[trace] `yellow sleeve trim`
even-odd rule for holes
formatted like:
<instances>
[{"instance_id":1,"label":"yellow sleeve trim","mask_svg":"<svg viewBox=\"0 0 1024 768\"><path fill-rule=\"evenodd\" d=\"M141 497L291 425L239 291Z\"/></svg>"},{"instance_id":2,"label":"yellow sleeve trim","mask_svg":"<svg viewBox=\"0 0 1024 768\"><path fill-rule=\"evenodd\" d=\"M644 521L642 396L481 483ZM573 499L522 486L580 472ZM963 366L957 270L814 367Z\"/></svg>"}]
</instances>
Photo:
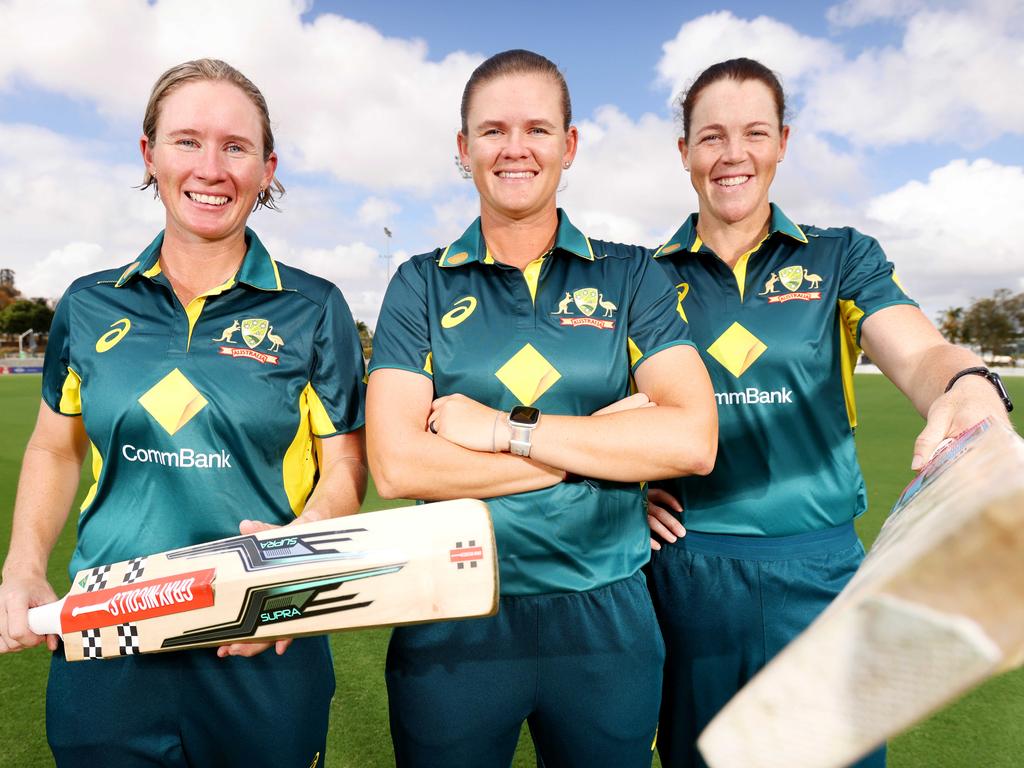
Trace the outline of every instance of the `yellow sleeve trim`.
<instances>
[{"instance_id":1,"label":"yellow sleeve trim","mask_svg":"<svg viewBox=\"0 0 1024 768\"><path fill-rule=\"evenodd\" d=\"M432 352L428 352L425 361L423 368L424 371L432 376L433 376L432 357Z\"/></svg>"},{"instance_id":2,"label":"yellow sleeve trim","mask_svg":"<svg viewBox=\"0 0 1024 768\"><path fill-rule=\"evenodd\" d=\"M304 393L308 401L310 422L312 427L312 431L314 435L330 435L338 431L336 427L333 423L321 400L311 385L307 383Z\"/></svg>"},{"instance_id":3,"label":"yellow sleeve trim","mask_svg":"<svg viewBox=\"0 0 1024 768\"><path fill-rule=\"evenodd\" d=\"M92 453L92 468L93 482L86 495L80 507L80 511L83 512L90 506L94 499L98 488L98 484L103 465L103 459L98 449L94 443L90 441Z\"/></svg>"},{"instance_id":4,"label":"yellow sleeve trim","mask_svg":"<svg viewBox=\"0 0 1024 768\"><path fill-rule=\"evenodd\" d=\"M81 415L81 378L74 370L69 367L68 374L63 383L59 408L60 413L67 415Z\"/></svg>"},{"instance_id":5,"label":"yellow sleeve trim","mask_svg":"<svg viewBox=\"0 0 1024 768\"><path fill-rule=\"evenodd\" d=\"M844 395L848 418L851 429L857 427L857 418L854 385L854 370L861 351L856 342L858 325L865 312L851 300L839 300L839 306L841 318L840 343L841 372Z\"/></svg>"},{"instance_id":6,"label":"yellow sleeve trim","mask_svg":"<svg viewBox=\"0 0 1024 768\"><path fill-rule=\"evenodd\" d=\"M297 516L303 511L306 502L312 492L318 469L317 458L314 451L314 441L311 431L311 422L309 396L312 390L308 383L298 398L299 418L296 433L284 456L282 463L282 483L292 512Z\"/></svg>"},{"instance_id":7,"label":"yellow sleeve trim","mask_svg":"<svg viewBox=\"0 0 1024 768\"><path fill-rule=\"evenodd\" d=\"M635 343L632 338L627 337L627 341L630 363L630 368L632 368L643 358L643 353Z\"/></svg>"}]
</instances>

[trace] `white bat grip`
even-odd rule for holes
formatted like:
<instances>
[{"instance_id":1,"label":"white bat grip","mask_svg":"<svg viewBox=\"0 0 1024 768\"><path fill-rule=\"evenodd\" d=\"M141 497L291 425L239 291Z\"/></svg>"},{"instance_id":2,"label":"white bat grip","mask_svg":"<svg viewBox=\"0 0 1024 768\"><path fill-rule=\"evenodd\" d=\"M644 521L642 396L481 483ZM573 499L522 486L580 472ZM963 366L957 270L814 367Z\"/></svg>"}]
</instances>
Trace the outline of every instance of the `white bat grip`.
<instances>
[{"instance_id":1,"label":"white bat grip","mask_svg":"<svg viewBox=\"0 0 1024 768\"><path fill-rule=\"evenodd\" d=\"M28 609L28 621L29 629L37 635L54 634L62 634L60 616L63 605L66 598L62 598L55 602Z\"/></svg>"}]
</instances>

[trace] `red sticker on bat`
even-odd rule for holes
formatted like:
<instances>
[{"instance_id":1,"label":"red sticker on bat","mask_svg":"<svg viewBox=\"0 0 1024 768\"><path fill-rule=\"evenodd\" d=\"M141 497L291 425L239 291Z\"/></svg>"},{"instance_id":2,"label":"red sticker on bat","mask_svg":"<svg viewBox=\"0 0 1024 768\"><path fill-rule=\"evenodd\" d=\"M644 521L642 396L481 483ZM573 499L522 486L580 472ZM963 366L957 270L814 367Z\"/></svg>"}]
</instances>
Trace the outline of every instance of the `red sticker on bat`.
<instances>
[{"instance_id":1,"label":"red sticker on bat","mask_svg":"<svg viewBox=\"0 0 1024 768\"><path fill-rule=\"evenodd\" d=\"M481 560L483 559L483 551L481 546L472 546L470 547L462 547L450 550L450 562L454 563Z\"/></svg>"},{"instance_id":2,"label":"red sticker on bat","mask_svg":"<svg viewBox=\"0 0 1024 768\"><path fill-rule=\"evenodd\" d=\"M116 625L208 607L214 604L213 582L216 574L215 569L203 569L92 592L68 595L61 611L61 632L66 633Z\"/></svg>"}]
</instances>

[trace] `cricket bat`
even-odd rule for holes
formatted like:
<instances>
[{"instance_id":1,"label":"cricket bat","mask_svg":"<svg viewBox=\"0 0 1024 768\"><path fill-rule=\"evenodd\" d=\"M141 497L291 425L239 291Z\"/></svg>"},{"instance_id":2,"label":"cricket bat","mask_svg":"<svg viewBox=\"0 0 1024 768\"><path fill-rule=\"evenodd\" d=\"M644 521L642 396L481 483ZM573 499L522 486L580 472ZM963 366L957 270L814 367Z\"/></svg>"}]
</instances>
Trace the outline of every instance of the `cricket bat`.
<instances>
[{"instance_id":1,"label":"cricket bat","mask_svg":"<svg viewBox=\"0 0 1024 768\"><path fill-rule=\"evenodd\" d=\"M464 499L354 515L242 535L80 571L64 599L29 610L29 627L37 634L61 634L68 661L117 658L137 654L324 633L337 630L493 615L497 610L498 579L492 523L486 503Z\"/></svg>"},{"instance_id":2,"label":"cricket bat","mask_svg":"<svg viewBox=\"0 0 1024 768\"><path fill-rule=\"evenodd\" d=\"M705 729L697 743L710 768L838 768L852 763L989 678L1024 663L1024 441L1008 427L985 421L966 431L937 454L902 493L862 566L831 606L741 690Z\"/></svg>"}]
</instances>

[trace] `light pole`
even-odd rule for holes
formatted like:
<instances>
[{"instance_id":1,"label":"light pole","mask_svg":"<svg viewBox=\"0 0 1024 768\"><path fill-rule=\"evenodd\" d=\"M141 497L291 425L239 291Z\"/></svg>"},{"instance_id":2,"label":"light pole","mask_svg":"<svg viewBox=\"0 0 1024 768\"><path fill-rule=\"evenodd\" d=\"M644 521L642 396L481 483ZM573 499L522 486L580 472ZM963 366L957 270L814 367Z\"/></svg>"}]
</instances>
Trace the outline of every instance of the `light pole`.
<instances>
[{"instance_id":1,"label":"light pole","mask_svg":"<svg viewBox=\"0 0 1024 768\"><path fill-rule=\"evenodd\" d=\"M386 273L387 277L386 286L390 281L390 268L392 256L390 250L390 244L392 236L391 230L385 226L383 230L386 237L385 244L385 250L383 257L386 263Z\"/></svg>"}]
</instances>

